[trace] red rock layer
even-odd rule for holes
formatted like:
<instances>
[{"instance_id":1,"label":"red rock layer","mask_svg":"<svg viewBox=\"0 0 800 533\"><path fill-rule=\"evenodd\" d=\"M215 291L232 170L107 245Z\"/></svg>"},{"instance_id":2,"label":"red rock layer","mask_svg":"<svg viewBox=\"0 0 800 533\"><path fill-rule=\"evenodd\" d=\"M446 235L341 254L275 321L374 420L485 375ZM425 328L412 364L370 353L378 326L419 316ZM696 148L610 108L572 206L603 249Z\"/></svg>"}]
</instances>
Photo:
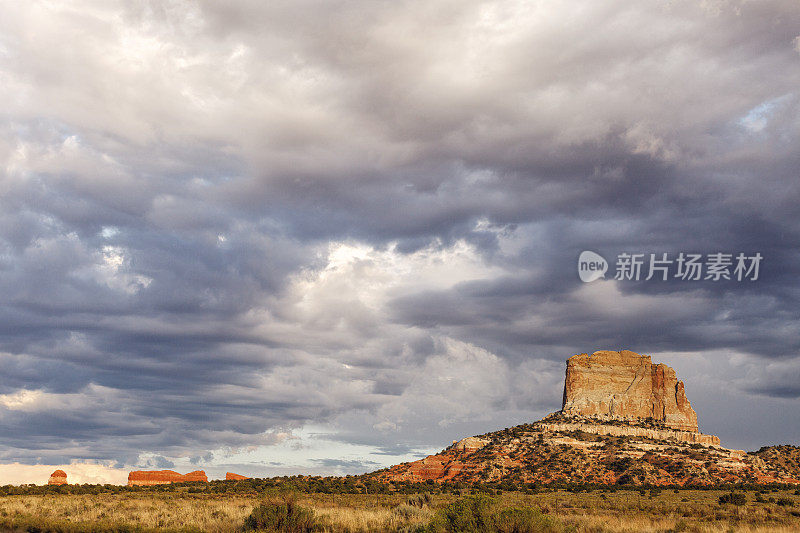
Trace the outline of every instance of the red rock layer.
<instances>
[{"instance_id":1,"label":"red rock layer","mask_svg":"<svg viewBox=\"0 0 800 533\"><path fill-rule=\"evenodd\" d=\"M244 480L249 479L251 478L245 476L233 473L228 472L226 475L225 479L228 480Z\"/></svg>"},{"instance_id":2,"label":"red rock layer","mask_svg":"<svg viewBox=\"0 0 800 533\"><path fill-rule=\"evenodd\" d=\"M48 485L67 485L67 475L64 471L59 469L54 471L51 475L48 481Z\"/></svg>"},{"instance_id":3,"label":"red rock layer","mask_svg":"<svg viewBox=\"0 0 800 533\"><path fill-rule=\"evenodd\" d=\"M163 470L159 471L133 471L128 474L128 486L139 485L153 485L174 483L194 481L198 481L207 482L208 480L205 472L201 470L191 472L185 475L182 475L174 471L168 470Z\"/></svg>"}]
</instances>

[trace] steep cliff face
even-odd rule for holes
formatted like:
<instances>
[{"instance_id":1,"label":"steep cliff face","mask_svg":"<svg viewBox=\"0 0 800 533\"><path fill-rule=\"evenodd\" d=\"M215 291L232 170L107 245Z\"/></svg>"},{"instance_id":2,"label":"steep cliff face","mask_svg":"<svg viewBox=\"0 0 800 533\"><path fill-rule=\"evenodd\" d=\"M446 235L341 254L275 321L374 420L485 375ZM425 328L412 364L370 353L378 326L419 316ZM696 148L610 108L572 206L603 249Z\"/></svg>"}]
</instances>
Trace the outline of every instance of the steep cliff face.
<instances>
[{"instance_id":1,"label":"steep cliff face","mask_svg":"<svg viewBox=\"0 0 800 533\"><path fill-rule=\"evenodd\" d=\"M48 481L48 485L67 485L67 475L64 471L59 469L54 471L51 475Z\"/></svg>"},{"instance_id":2,"label":"steep cliff face","mask_svg":"<svg viewBox=\"0 0 800 533\"><path fill-rule=\"evenodd\" d=\"M678 381L674 370L665 364L653 364L649 356L625 350L619 352L611 351L598 351L591 355L579 354L568 359L567 364L562 410L564 415L593 416L605 419L632 420L651 418L671 428L693 432L698 432L697 416L685 394L683 382Z\"/></svg>"},{"instance_id":3,"label":"steep cliff face","mask_svg":"<svg viewBox=\"0 0 800 533\"><path fill-rule=\"evenodd\" d=\"M245 480L250 479L249 477L234 473L228 472L227 471L225 478L227 480Z\"/></svg>"},{"instance_id":4,"label":"steep cliff face","mask_svg":"<svg viewBox=\"0 0 800 533\"><path fill-rule=\"evenodd\" d=\"M128 486L139 485L153 485L174 483L194 481L198 481L207 482L208 480L204 471L196 471L183 475L171 470L163 470L159 471L133 471L128 474Z\"/></svg>"}]
</instances>

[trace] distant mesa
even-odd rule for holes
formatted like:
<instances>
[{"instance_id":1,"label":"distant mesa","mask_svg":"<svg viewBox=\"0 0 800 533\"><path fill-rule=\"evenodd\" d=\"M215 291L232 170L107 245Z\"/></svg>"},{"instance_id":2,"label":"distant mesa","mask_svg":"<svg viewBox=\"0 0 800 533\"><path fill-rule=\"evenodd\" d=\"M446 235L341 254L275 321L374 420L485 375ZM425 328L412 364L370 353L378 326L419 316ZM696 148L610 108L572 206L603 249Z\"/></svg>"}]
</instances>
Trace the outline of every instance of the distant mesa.
<instances>
[{"instance_id":1,"label":"distant mesa","mask_svg":"<svg viewBox=\"0 0 800 533\"><path fill-rule=\"evenodd\" d=\"M562 413L567 416L585 416L608 420L639 421L649 419L668 428L697 433L698 429L697 415L686 396L683 382L677 380L675 371L665 364L653 364L650 357L626 350L618 351L597 351L591 355L581 354L568 358L567 363L562 409Z\"/></svg>"},{"instance_id":2,"label":"distant mesa","mask_svg":"<svg viewBox=\"0 0 800 533\"><path fill-rule=\"evenodd\" d=\"M249 477L241 475L235 473L227 472L225 478L227 480L245 480L250 479Z\"/></svg>"},{"instance_id":3,"label":"distant mesa","mask_svg":"<svg viewBox=\"0 0 800 533\"><path fill-rule=\"evenodd\" d=\"M50 477L48 481L48 485L64 485L68 484L67 479L67 474L62 470L58 469L53 472Z\"/></svg>"},{"instance_id":4,"label":"distant mesa","mask_svg":"<svg viewBox=\"0 0 800 533\"><path fill-rule=\"evenodd\" d=\"M129 473L127 486L145 486L196 481L207 482L208 480L205 472L201 470L191 472L187 474L183 475L171 470L162 470L158 471L133 471Z\"/></svg>"}]
</instances>

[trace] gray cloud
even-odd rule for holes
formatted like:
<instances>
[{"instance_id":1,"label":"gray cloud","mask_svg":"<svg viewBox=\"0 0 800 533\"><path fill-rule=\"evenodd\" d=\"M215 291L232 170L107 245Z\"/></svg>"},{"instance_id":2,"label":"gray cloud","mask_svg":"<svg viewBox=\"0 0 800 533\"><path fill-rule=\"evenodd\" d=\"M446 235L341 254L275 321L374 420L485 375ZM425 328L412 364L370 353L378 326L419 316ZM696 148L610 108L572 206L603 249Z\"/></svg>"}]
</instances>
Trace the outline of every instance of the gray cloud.
<instances>
[{"instance_id":1,"label":"gray cloud","mask_svg":"<svg viewBox=\"0 0 800 533\"><path fill-rule=\"evenodd\" d=\"M791 1L695 3L574 2L559 8L501 2L269 3L243 1L224 6L218 2L57 6L34 2L7 8L0 27L0 291L0 460L28 462L102 458L128 465L182 464L217 452L284 445L290 433L323 426L326 439L376 454L314 463L312 471L368 469L377 456L419 453L459 437L528 420L558 408L562 360L574 353L608 347L696 355L735 353L747 366L716 356L732 388L765 409L797 401L798 307L798 165L800 60L798 6ZM611 257L621 252L761 252L765 258L761 279L752 283L580 283L574 271L577 255L587 248ZM714 428L734 441L729 412L705 402ZM760 434L798 439L774 416L774 427L760 427ZM482 365L495 371L484 383ZM252 472L267 471L253 458Z\"/></svg>"}]
</instances>

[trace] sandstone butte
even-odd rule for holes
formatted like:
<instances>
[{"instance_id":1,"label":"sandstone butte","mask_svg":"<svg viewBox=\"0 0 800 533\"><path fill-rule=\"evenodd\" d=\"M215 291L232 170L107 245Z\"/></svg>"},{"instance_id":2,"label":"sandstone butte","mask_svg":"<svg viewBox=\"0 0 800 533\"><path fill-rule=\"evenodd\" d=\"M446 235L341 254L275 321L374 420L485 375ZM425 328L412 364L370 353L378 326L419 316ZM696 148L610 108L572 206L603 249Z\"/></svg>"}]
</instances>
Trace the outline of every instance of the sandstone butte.
<instances>
[{"instance_id":1,"label":"sandstone butte","mask_svg":"<svg viewBox=\"0 0 800 533\"><path fill-rule=\"evenodd\" d=\"M227 480L245 480L250 479L249 477L234 473L228 472L227 471L225 478Z\"/></svg>"},{"instance_id":2,"label":"sandstone butte","mask_svg":"<svg viewBox=\"0 0 800 533\"><path fill-rule=\"evenodd\" d=\"M62 470L58 469L53 472L50 477L48 481L48 485L67 485L67 474Z\"/></svg>"},{"instance_id":3,"label":"sandstone butte","mask_svg":"<svg viewBox=\"0 0 800 533\"><path fill-rule=\"evenodd\" d=\"M697 415L686 396L683 382L677 380L675 371L667 365L652 363L650 356L637 354L631 351L624 350L619 352L611 351L597 351L591 355L581 354L568 358L567 364L562 407L562 414L592 417L612 420L641 420L650 419L669 428L698 433Z\"/></svg>"},{"instance_id":4,"label":"sandstone butte","mask_svg":"<svg viewBox=\"0 0 800 533\"><path fill-rule=\"evenodd\" d=\"M128 486L141 485L154 485L196 481L207 482L208 480L205 472L201 470L182 475L177 472L169 470L163 470L159 471L133 471L128 474Z\"/></svg>"},{"instance_id":5,"label":"sandstone butte","mask_svg":"<svg viewBox=\"0 0 800 533\"><path fill-rule=\"evenodd\" d=\"M619 352L607 351L575 355L567 360L562 410L539 421L456 441L440 453L372 473L366 476L388 482L477 482L506 481L517 483L585 482L606 484L709 485L721 483L800 483L800 448L793 446L772 446L750 453L722 448L718 437L699 433L697 417L674 370L663 364L652 364L651 357L624 350Z\"/></svg>"}]
</instances>

